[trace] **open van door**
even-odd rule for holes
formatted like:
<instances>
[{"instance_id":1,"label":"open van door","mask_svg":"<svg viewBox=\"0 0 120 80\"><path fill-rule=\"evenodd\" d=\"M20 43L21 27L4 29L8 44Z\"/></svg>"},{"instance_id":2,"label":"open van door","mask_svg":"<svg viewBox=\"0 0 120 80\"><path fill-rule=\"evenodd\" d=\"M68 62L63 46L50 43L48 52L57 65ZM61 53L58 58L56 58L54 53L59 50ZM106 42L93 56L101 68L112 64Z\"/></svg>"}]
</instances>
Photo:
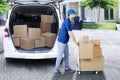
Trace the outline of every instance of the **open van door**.
<instances>
[{"instance_id":1,"label":"open van door","mask_svg":"<svg viewBox=\"0 0 120 80\"><path fill-rule=\"evenodd\" d=\"M10 0L9 3L11 3L11 6L15 4L22 4L20 5L25 4L34 4L32 3L39 4L45 4L43 5L47 4L45 5L53 4L59 11L60 17L61 19L61 12L60 7L60 3L66 1L64 0Z\"/></svg>"},{"instance_id":2,"label":"open van door","mask_svg":"<svg viewBox=\"0 0 120 80\"><path fill-rule=\"evenodd\" d=\"M63 2L67 2L65 3L70 2L82 2L86 0L66 0Z\"/></svg>"},{"instance_id":3,"label":"open van door","mask_svg":"<svg viewBox=\"0 0 120 80\"><path fill-rule=\"evenodd\" d=\"M59 3L64 1L66 0L11 0L8 2L15 3L23 3L24 4L28 3L37 2L41 4L52 3Z\"/></svg>"}]
</instances>

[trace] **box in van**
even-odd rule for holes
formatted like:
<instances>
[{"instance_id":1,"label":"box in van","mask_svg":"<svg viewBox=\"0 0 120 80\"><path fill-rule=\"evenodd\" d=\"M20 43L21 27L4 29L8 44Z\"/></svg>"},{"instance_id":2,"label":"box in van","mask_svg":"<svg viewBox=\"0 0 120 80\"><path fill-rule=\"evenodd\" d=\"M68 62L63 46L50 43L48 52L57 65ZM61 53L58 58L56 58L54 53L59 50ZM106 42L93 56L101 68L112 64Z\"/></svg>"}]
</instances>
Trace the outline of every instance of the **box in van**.
<instances>
[{"instance_id":1,"label":"box in van","mask_svg":"<svg viewBox=\"0 0 120 80\"><path fill-rule=\"evenodd\" d=\"M39 28L28 28L28 37L31 39L40 39L41 35L41 29Z\"/></svg>"},{"instance_id":2,"label":"box in van","mask_svg":"<svg viewBox=\"0 0 120 80\"><path fill-rule=\"evenodd\" d=\"M44 23L53 23L54 21L54 19L52 15L41 15L41 22Z\"/></svg>"},{"instance_id":3,"label":"box in van","mask_svg":"<svg viewBox=\"0 0 120 80\"><path fill-rule=\"evenodd\" d=\"M13 25L14 31L14 37L19 37L17 38L23 37L25 37L23 38L27 37L27 25Z\"/></svg>"},{"instance_id":4,"label":"box in van","mask_svg":"<svg viewBox=\"0 0 120 80\"><path fill-rule=\"evenodd\" d=\"M20 38L12 36L13 40L15 46L19 47L19 44Z\"/></svg>"},{"instance_id":5,"label":"box in van","mask_svg":"<svg viewBox=\"0 0 120 80\"><path fill-rule=\"evenodd\" d=\"M41 23L41 29L42 33L49 32L51 32L51 23Z\"/></svg>"},{"instance_id":6,"label":"box in van","mask_svg":"<svg viewBox=\"0 0 120 80\"><path fill-rule=\"evenodd\" d=\"M52 47L54 44L56 38L56 34L48 32L45 33L41 35L46 38L46 46L48 47Z\"/></svg>"},{"instance_id":7,"label":"box in van","mask_svg":"<svg viewBox=\"0 0 120 80\"><path fill-rule=\"evenodd\" d=\"M31 50L31 49L35 48L35 40L34 39L24 38L20 38L20 48L27 50Z\"/></svg>"},{"instance_id":8,"label":"box in van","mask_svg":"<svg viewBox=\"0 0 120 80\"><path fill-rule=\"evenodd\" d=\"M41 47L45 47L46 45L46 38L42 37L39 39L35 40L35 48Z\"/></svg>"}]
</instances>

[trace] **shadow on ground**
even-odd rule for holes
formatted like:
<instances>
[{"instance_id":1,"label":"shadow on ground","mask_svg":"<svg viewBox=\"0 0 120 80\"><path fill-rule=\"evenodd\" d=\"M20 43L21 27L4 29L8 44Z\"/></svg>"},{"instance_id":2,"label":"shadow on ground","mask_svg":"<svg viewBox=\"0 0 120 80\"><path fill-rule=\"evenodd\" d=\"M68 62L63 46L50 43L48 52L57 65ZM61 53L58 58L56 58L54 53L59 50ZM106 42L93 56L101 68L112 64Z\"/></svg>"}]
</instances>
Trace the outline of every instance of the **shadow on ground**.
<instances>
[{"instance_id":1,"label":"shadow on ground","mask_svg":"<svg viewBox=\"0 0 120 80\"><path fill-rule=\"evenodd\" d=\"M68 73L66 74L58 74L53 76L52 80L74 80L75 74L76 73Z\"/></svg>"},{"instance_id":2,"label":"shadow on ground","mask_svg":"<svg viewBox=\"0 0 120 80\"><path fill-rule=\"evenodd\" d=\"M34 68L37 69L42 69L43 71L43 66L45 69L45 66L47 70L49 67L50 66L54 67L55 63L55 61L51 59L52 60L46 60L48 59L42 60L32 60L18 59L9 59L7 60L6 61L6 65L10 67L14 67L18 68L16 67L24 68L24 67L28 69Z\"/></svg>"},{"instance_id":3,"label":"shadow on ground","mask_svg":"<svg viewBox=\"0 0 120 80\"><path fill-rule=\"evenodd\" d=\"M84 72L86 71L82 72L80 73L82 74L77 74L77 72L72 73L68 73L56 75L53 74L54 64L55 66L55 61L51 60L23 60L15 59L11 61L6 63L6 66L10 68L14 67L16 69L23 69L33 72L39 72L40 76L43 72L45 74L43 75L48 75L49 73L49 77L46 76L45 78L48 80L106 80L106 78L103 71L99 72L98 76L97 74L96 76L95 72L90 71Z\"/></svg>"},{"instance_id":4,"label":"shadow on ground","mask_svg":"<svg viewBox=\"0 0 120 80\"><path fill-rule=\"evenodd\" d=\"M97 75L93 72L81 72L81 74L73 73L66 74L56 75L53 76L52 80L106 80L105 76L103 71L99 72L99 74Z\"/></svg>"},{"instance_id":5,"label":"shadow on ground","mask_svg":"<svg viewBox=\"0 0 120 80\"><path fill-rule=\"evenodd\" d=\"M95 72L81 72L81 74L76 76L76 79L74 80L106 80L105 76L103 71L101 71L101 73L100 71L98 75L95 74Z\"/></svg>"}]
</instances>

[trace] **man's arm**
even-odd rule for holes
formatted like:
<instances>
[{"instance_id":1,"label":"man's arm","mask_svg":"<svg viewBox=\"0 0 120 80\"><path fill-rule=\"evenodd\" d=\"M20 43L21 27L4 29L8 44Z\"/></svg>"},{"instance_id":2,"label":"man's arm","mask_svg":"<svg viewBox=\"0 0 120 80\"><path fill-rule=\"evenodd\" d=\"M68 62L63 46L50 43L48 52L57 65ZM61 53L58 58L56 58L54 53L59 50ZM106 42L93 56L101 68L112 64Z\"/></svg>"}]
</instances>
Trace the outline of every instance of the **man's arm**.
<instances>
[{"instance_id":1,"label":"man's arm","mask_svg":"<svg viewBox=\"0 0 120 80\"><path fill-rule=\"evenodd\" d=\"M76 40L72 31L68 31L68 33L70 37L75 43L77 46L78 44Z\"/></svg>"}]
</instances>

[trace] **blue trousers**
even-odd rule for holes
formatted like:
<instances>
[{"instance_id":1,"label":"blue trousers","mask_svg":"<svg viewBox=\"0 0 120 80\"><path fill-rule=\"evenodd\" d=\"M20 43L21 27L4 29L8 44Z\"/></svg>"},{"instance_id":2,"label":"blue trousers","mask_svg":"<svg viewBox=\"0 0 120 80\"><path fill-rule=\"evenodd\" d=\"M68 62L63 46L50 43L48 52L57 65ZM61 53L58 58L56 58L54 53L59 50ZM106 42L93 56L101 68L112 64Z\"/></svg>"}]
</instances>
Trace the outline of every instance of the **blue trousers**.
<instances>
[{"instance_id":1,"label":"blue trousers","mask_svg":"<svg viewBox=\"0 0 120 80\"><path fill-rule=\"evenodd\" d=\"M55 66L54 72L58 72L62 58L63 58L63 54L64 56L65 66L65 70L68 70L70 68L69 65L69 55L68 44L64 44L58 41L57 43L58 47L58 52Z\"/></svg>"}]
</instances>

